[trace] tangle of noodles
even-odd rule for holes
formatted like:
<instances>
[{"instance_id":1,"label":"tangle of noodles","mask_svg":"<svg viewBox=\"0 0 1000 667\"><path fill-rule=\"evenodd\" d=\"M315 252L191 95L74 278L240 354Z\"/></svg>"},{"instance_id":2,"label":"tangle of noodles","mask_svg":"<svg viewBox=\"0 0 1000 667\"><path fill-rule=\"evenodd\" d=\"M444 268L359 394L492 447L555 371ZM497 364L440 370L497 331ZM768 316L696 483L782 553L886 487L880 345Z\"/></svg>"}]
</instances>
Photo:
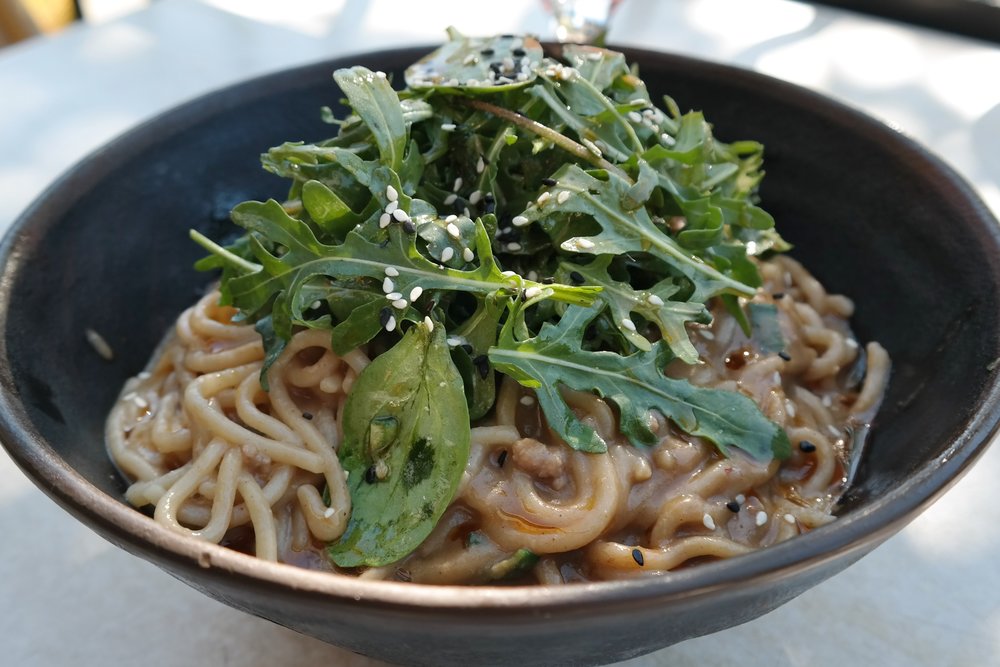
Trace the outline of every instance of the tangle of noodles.
<instances>
[{"instance_id":1,"label":"tangle of noodles","mask_svg":"<svg viewBox=\"0 0 1000 667\"><path fill-rule=\"evenodd\" d=\"M727 459L713 446L678 431L656 413L648 416L659 443L649 448L635 448L618 432L616 415L608 404L591 394L566 392L571 407L610 444L606 454L590 454L570 449L549 430L530 391L508 379L502 381L493 415L473 425L471 455L456 497L433 532L416 551L394 565L351 572L360 576L437 583L479 583L497 579L498 568L527 549L539 558L518 581L545 583L647 576L704 560L733 556L764 547L827 523L847 481L848 459L855 431L864 431L877 408L888 378L889 356L876 342L860 348L848 329L851 301L828 293L801 265L786 256L760 263L765 284L754 300L776 305L788 355L763 354L724 310L716 309L711 327L694 327L700 364L673 363L666 372L698 385L739 391L755 399L765 415L787 431L793 446L791 459L760 464L735 449ZM268 392L258 380L264 357L260 337L250 325L231 323L235 310L217 305L218 292L211 292L183 314L146 371L128 382L106 425L110 455L131 482L126 498L137 507L152 506L155 520L175 531L250 552L261 558L335 571L323 548L343 533L352 508L345 477L337 455L345 397L369 359L361 349L340 357L331 350L329 332L306 329L295 334L268 374ZM850 385L860 363L865 377L858 387Z\"/></svg>"}]
</instances>

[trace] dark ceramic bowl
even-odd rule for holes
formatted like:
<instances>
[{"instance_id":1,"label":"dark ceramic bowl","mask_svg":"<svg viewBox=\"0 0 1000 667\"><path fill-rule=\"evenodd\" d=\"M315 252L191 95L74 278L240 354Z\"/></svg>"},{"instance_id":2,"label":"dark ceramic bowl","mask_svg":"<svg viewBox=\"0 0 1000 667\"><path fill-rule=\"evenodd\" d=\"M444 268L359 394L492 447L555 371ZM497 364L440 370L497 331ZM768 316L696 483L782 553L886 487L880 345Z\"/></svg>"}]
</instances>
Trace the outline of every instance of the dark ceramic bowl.
<instances>
[{"instance_id":1,"label":"dark ceramic bowl","mask_svg":"<svg viewBox=\"0 0 1000 667\"><path fill-rule=\"evenodd\" d=\"M205 97L144 124L88 158L53 185L17 222L2 245L0 289L0 436L19 466L55 501L107 539L229 605L350 649L392 662L436 664L582 664L619 660L738 624L763 614L846 567L897 531L939 496L984 450L999 418L996 361L1000 356L1000 246L996 222L964 182L937 159L884 125L801 88L741 70L656 53L629 51L653 93L672 94L683 108L704 108L722 139L755 138L767 145L767 176L761 195L798 257L832 289L852 296L858 305L854 326L862 340L879 339L894 359L893 379L856 481L835 523L763 551L676 572L658 579L544 588L464 588L363 581L272 564L170 532L123 502L124 483L106 457L102 431L106 413L126 378L140 370L166 329L207 280L190 267L201 251L187 239L189 226L217 239L228 232L227 211L240 200L283 195L286 185L258 168L258 153L285 140L315 140L329 134L318 110L340 99L330 75L334 68L360 63L397 74L425 49L370 54L267 76ZM84 330L99 331L115 350L114 360L106 363L86 342Z\"/></svg>"}]
</instances>

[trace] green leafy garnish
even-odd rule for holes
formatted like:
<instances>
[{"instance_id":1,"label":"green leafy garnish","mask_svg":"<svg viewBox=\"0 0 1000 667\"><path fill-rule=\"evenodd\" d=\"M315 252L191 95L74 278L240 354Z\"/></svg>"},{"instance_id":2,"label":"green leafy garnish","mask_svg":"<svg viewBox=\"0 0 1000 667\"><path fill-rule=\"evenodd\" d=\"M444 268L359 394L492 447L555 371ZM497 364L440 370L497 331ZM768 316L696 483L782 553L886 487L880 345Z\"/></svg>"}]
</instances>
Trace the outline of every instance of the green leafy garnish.
<instances>
[{"instance_id":1,"label":"green leafy garnish","mask_svg":"<svg viewBox=\"0 0 1000 667\"><path fill-rule=\"evenodd\" d=\"M592 391L619 407L621 432L635 445L653 445L657 438L649 428L648 415L654 410L668 417L684 431L712 442L726 455L732 447L737 447L755 458L766 461L775 456L786 457L791 453L788 438L783 430L765 418L750 398L730 392L696 387L685 381L665 377L661 370L671 359L668 349L661 341L648 351L625 356L606 351L587 351L582 348L583 332L596 314L596 309L574 307L567 310L557 324L545 323L537 336L519 341L515 333L518 313L513 314L503 329L497 346L491 349L490 358L500 371L533 388L550 424L565 441L576 449L592 452L606 452L606 443L594 429L578 420L559 392L562 387L580 391Z\"/></svg>"},{"instance_id":2,"label":"green leafy garnish","mask_svg":"<svg viewBox=\"0 0 1000 667\"><path fill-rule=\"evenodd\" d=\"M469 455L468 413L461 378L450 358L442 327L431 332L422 324L412 328L393 348L379 356L360 374L344 408L344 439L339 454L348 476L353 509L345 534L328 548L331 557L340 567L377 566L395 562L417 547L433 528L451 501Z\"/></svg>"},{"instance_id":3,"label":"green leafy garnish","mask_svg":"<svg viewBox=\"0 0 1000 667\"><path fill-rule=\"evenodd\" d=\"M589 46L563 46L559 59L547 56L538 41L525 37L467 38L449 29L449 42L405 71L406 89L395 91L392 77L357 66L333 73L350 113L337 120L327 108L325 118L337 126L336 135L316 143L286 142L261 155L263 168L290 181L287 200L239 203L231 217L246 233L225 248L193 231L191 237L210 253L197 268L221 271L221 297L259 330L266 350L261 383L295 331L305 327L329 331L332 349L341 355L361 345L380 355L360 374L347 400L340 458L348 471L353 510L346 534L329 546L330 558L343 567L383 565L407 556L433 528L454 494L465 466L472 421L490 416L501 374L535 389L545 418L569 446L598 455L608 446L603 437L578 419L561 395L564 390L593 392L617 406L620 432L636 446L652 445L649 412L659 412L681 430L715 445L723 456L737 449L759 460L789 456L788 437L743 394L696 387L663 374L668 361L699 362L688 328L711 323L712 302L720 300L765 352L783 347L775 310L749 303L761 282L754 257L788 248L757 201L764 147L754 141L721 142L700 112L683 113L670 97L658 109L642 81L620 53ZM496 578L531 562L533 554L519 552L497 566Z\"/></svg>"}]
</instances>

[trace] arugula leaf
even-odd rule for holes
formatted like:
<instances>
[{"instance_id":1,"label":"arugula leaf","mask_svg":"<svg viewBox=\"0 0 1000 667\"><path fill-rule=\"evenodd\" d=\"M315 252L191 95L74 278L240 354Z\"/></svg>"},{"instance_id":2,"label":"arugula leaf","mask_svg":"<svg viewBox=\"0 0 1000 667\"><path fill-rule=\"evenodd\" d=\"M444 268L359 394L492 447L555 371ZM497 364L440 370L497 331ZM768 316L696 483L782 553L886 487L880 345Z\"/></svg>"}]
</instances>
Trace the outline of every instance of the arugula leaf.
<instances>
[{"instance_id":1,"label":"arugula leaf","mask_svg":"<svg viewBox=\"0 0 1000 667\"><path fill-rule=\"evenodd\" d=\"M600 288L554 284L548 285L504 275L492 255L489 239L481 222L476 225L476 252L481 266L468 270L449 269L427 259L417 250L413 239L398 226L389 227L388 243L372 243L356 231L349 232L343 244L331 246L319 242L310 228L292 217L274 199L267 202L246 202L234 208L232 220L252 233L251 244L262 269L232 278L227 285L233 305L249 313L260 313L275 300L283 306L285 317L273 323L278 336L290 337L292 324L307 322L303 312L312 299L302 295L303 287L317 278L352 279L364 277L375 280L373 289L377 294L388 266L394 268L398 274L393 280L395 291L408 294L418 286L422 291L441 290L490 294L498 291L512 293L524 288L535 288L548 297L568 303L590 305ZM264 236L276 247L274 251L265 248L256 235Z\"/></svg>"},{"instance_id":2,"label":"arugula leaf","mask_svg":"<svg viewBox=\"0 0 1000 667\"><path fill-rule=\"evenodd\" d=\"M331 558L341 567L378 566L395 562L410 553L428 535L453 498L468 459L470 443L470 422L460 375L450 360L443 327L435 325L433 333L422 324L412 327L393 348L375 358L358 377L346 403L343 418L344 438L339 454L348 476L353 510L344 534L327 548Z\"/></svg>"},{"instance_id":3,"label":"arugula leaf","mask_svg":"<svg viewBox=\"0 0 1000 667\"><path fill-rule=\"evenodd\" d=\"M598 285L602 288L598 299L606 306L621 334L640 350L647 351L652 349L652 343L637 330L633 314L637 314L658 327L662 338L675 356L688 363L697 363L698 353L691 342L685 326L687 322L709 323L712 317L703 303L688 301L672 301L680 289L675 280L667 277L646 290L635 290L628 283L615 280L607 272L613 259L612 255L602 255L586 266L565 262L560 265L562 275L568 275L574 271L585 278L588 283Z\"/></svg>"},{"instance_id":4,"label":"arugula leaf","mask_svg":"<svg viewBox=\"0 0 1000 667\"><path fill-rule=\"evenodd\" d=\"M657 439L647 424L648 412L655 410L672 420L684 432L711 441L725 456L735 447L756 459L787 458L790 454L790 443L784 431L763 416L750 398L733 392L695 387L688 382L665 377L661 371L671 359L667 346L657 342L651 350L624 356L604 351L587 351L582 348L582 333L597 314L597 309L570 307L556 324L545 323L536 337L524 339L515 338L517 310L503 326L497 346L488 353L496 368L534 390L549 423L572 448L589 452L606 452L606 443L592 428L578 420L561 395L560 387L581 391L592 391L617 406L620 412L620 429L634 445L652 445Z\"/></svg>"},{"instance_id":5,"label":"arugula leaf","mask_svg":"<svg viewBox=\"0 0 1000 667\"><path fill-rule=\"evenodd\" d=\"M720 273L716 268L681 248L672 238L657 228L646 209L626 210L621 202L628 196L631 185L615 174L607 173L604 181L574 165L567 165L553 176L558 183L550 189L551 196L544 204L526 212L525 218L544 221L549 217L581 214L589 217L601 227L600 233L590 236L576 236L562 241L560 248L572 252L592 254L623 254L631 252L646 252L668 263L695 285L693 300L703 301L723 293L752 296L754 290L745 284Z\"/></svg>"},{"instance_id":6,"label":"arugula leaf","mask_svg":"<svg viewBox=\"0 0 1000 667\"><path fill-rule=\"evenodd\" d=\"M356 67L337 70L334 74L334 79L347 97L352 108L369 128L378 147L382 163L394 171L399 171L403 163L405 149L407 145L406 128L398 97L384 74L379 75L363 67Z\"/></svg>"}]
</instances>

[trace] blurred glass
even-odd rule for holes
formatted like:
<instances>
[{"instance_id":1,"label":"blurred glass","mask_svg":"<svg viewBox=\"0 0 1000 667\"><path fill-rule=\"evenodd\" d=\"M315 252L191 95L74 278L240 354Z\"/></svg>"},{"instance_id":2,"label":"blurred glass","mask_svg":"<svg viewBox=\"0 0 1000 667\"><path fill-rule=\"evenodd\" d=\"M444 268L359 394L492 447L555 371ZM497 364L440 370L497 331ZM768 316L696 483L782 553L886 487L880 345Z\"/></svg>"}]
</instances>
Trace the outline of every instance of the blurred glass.
<instances>
[{"instance_id":1,"label":"blurred glass","mask_svg":"<svg viewBox=\"0 0 1000 667\"><path fill-rule=\"evenodd\" d=\"M620 0L544 0L543 3L555 19L557 39L561 42L603 44L606 34L611 13Z\"/></svg>"}]
</instances>

